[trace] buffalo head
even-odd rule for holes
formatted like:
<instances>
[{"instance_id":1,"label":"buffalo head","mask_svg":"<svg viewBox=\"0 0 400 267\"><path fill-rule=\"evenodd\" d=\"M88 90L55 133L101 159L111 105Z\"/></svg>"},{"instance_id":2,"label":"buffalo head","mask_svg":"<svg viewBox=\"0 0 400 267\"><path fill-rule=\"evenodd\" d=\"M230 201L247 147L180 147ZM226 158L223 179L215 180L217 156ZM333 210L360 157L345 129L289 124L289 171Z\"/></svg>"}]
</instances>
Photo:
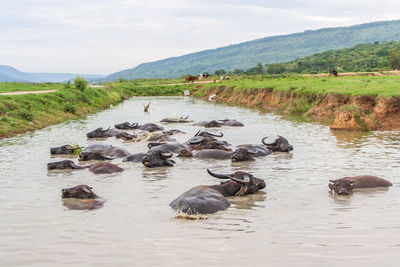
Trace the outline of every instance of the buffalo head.
<instances>
[{"instance_id":1,"label":"buffalo head","mask_svg":"<svg viewBox=\"0 0 400 267\"><path fill-rule=\"evenodd\" d=\"M93 131L86 134L87 137L90 138L104 138L108 137L106 133L110 128L110 127L106 130L105 130L101 127L99 128L98 128Z\"/></svg>"},{"instance_id":2,"label":"buffalo head","mask_svg":"<svg viewBox=\"0 0 400 267\"><path fill-rule=\"evenodd\" d=\"M103 155L101 152L93 151L95 152L86 151L88 152L82 151L79 155L79 161L97 160L113 160L114 158Z\"/></svg>"},{"instance_id":3,"label":"buffalo head","mask_svg":"<svg viewBox=\"0 0 400 267\"><path fill-rule=\"evenodd\" d=\"M293 150L293 146L289 144L289 142L283 137L278 135L278 138L272 143L265 143L265 139L269 138L268 137L264 137L262 140L262 142L267 148L273 152L288 152Z\"/></svg>"},{"instance_id":4,"label":"buffalo head","mask_svg":"<svg viewBox=\"0 0 400 267\"><path fill-rule=\"evenodd\" d=\"M67 145L63 145L65 146L57 147L50 148L50 153L53 154L74 154L75 152L76 151L82 149L83 147Z\"/></svg>"},{"instance_id":5,"label":"buffalo head","mask_svg":"<svg viewBox=\"0 0 400 267\"><path fill-rule=\"evenodd\" d=\"M344 178L336 180L330 180L328 185L331 191L333 191L339 195L348 195L353 192L352 191L354 186L355 181L353 180L342 179Z\"/></svg>"},{"instance_id":6,"label":"buffalo head","mask_svg":"<svg viewBox=\"0 0 400 267\"><path fill-rule=\"evenodd\" d=\"M172 160L168 158L171 158L173 154L171 153L164 153L160 151L156 150L155 151L151 151L146 155L142 158L142 162L145 166L150 168L154 167L169 166L175 166L172 164L176 163Z\"/></svg>"},{"instance_id":7,"label":"buffalo head","mask_svg":"<svg viewBox=\"0 0 400 267\"><path fill-rule=\"evenodd\" d=\"M89 185L79 185L74 187L62 189L62 198L69 198L88 199L93 199L100 198L91 190L94 188L87 186Z\"/></svg>"},{"instance_id":8,"label":"buffalo head","mask_svg":"<svg viewBox=\"0 0 400 267\"><path fill-rule=\"evenodd\" d=\"M125 123L122 123L114 125L115 128L120 129L128 130L133 129L137 129L138 127L138 123L132 123L132 124L128 122L123 122Z\"/></svg>"},{"instance_id":9,"label":"buffalo head","mask_svg":"<svg viewBox=\"0 0 400 267\"><path fill-rule=\"evenodd\" d=\"M235 150L232 155L231 158L232 161L242 161L253 160L252 154L257 153L257 151L247 150L249 149L243 148L239 148Z\"/></svg>"},{"instance_id":10,"label":"buffalo head","mask_svg":"<svg viewBox=\"0 0 400 267\"><path fill-rule=\"evenodd\" d=\"M242 171L237 171L232 174L219 174L212 172L207 168L207 172L212 176L221 179L230 179L227 181L223 182L219 185L211 186L215 189L221 192L225 196L242 196L254 193L261 189L265 188L266 185L263 179L257 178L249 173Z\"/></svg>"}]
</instances>

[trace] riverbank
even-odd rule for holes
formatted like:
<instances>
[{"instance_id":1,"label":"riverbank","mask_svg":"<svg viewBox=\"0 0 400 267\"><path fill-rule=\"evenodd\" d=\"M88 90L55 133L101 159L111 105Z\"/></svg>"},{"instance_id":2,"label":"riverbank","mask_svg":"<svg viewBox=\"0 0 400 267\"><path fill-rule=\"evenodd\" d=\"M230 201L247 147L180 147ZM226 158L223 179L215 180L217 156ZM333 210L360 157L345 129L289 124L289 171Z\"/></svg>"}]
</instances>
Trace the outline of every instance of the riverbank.
<instances>
[{"instance_id":1,"label":"riverbank","mask_svg":"<svg viewBox=\"0 0 400 267\"><path fill-rule=\"evenodd\" d=\"M285 113L317 118L329 122L332 130L366 131L375 130L391 130L400 131L400 79L391 77L367 77L363 79L350 79L346 77L341 79L333 78L324 79L316 78L288 78L259 81L240 80L232 81L225 81L217 85L206 85L197 89L194 95L201 98L208 99L218 102L251 107L278 110Z\"/></svg>"},{"instance_id":2,"label":"riverbank","mask_svg":"<svg viewBox=\"0 0 400 267\"><path fill-rule=\"evenodd\" d=\"M4 138L9 137L32 130L40 129L47 126L63 122L67 120L81 117L85 115L109 108L111 105L115 105L121 103L125 99L135 96L151 96L174 95L183 94L183 91L192 88L192 85L174 86L166 86L162 85L156 86L139 86L135 83L131 82L109 83L104 87L87 88L83 91L79 91L73 87L67 88L59 86L56 92L37 94L9 95L0 95L0 138ZM30 84L30 89L35 89L35 85ZM27 85L21 84L21 88L26 88ZM43 85L37 85L41 89ZM143 107L138 107L138 109L143 109Z\"/></svg>"}]
</instances>

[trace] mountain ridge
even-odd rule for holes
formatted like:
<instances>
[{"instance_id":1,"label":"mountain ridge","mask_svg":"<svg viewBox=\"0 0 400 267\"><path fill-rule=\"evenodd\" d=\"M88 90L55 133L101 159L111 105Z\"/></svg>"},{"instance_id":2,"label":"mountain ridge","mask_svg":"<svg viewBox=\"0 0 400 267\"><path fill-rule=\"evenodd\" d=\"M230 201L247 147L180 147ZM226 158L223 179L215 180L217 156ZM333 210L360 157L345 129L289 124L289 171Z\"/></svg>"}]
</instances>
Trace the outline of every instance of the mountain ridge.
<instances>
[{"instance_id":1,"label":"mountain ridge","mask_svg":"<svg viewBox=\"0 0 400 267\"><path fill-rule=\"evenodd\" d=\"M227 46L211 49L204 50L180 56L171 57L151 62L142 63L133 68L127 69L108 75L105 80L114 80L118 78L132 79L137 78L168 78L179 77L188 74L196 74L202 72L212 72L219 69L233 70L237 68L244 69L252 67L258 63L267 64L286 62L329 50L351 47L360 44L387 41L393 41L400 40L400 20L393 20L391 21L382 21L372 22L350 26L333 27L314 30L306 30L302 32L266 37Z\"/></svg>"}]
</instances>

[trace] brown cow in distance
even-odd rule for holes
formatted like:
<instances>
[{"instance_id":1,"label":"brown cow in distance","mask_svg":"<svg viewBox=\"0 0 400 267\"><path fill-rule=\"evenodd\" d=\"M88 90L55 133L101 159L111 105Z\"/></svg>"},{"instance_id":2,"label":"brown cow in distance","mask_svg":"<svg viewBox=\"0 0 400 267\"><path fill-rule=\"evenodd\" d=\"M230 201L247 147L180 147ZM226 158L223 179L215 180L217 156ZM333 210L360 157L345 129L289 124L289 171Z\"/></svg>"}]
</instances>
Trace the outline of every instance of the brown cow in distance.
<instances>
[{"instance_id":1,"label":"brown cow in distance","mask_svg":"<svg viewBox=\"0 0 400 267\"><path fill-rule=\"evenodd\" d=\"M198 80L198 77L192 76L188 76L190 75L186 76L185 81L185 83L190 82L192 83L196 80Z\"/></svg>"}]
</instances>

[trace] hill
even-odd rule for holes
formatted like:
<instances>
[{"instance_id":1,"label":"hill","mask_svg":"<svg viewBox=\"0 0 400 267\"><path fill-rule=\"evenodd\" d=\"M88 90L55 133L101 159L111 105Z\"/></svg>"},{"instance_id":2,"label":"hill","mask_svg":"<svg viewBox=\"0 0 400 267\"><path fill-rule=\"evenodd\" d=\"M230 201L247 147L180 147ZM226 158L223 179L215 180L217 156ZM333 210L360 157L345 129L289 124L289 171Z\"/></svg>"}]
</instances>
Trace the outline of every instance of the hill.
<instances>
[{"instance_id":1,"label":"hill","mask_svg":"<svg viewBox=\"0 0 400 267\"><path fill-rule=\"evenodd\" d=\"M51 83L63 82L69 80L73 80L76 76L80 76L85 78L90 81L95 80L102 79L106 76L102 75L82 74L60 73L32 73L22 72L10 66L4 65L0 65L0 82L27 82L34 83L53 82Z\"/></svg>"},{"instance_id":2,"label":"hill","mask_svg":"<svg viewBox=\"0 0 400 267\"><path fill-rule=\"evenodd\" d=\"M390 61L391 55L394 51L400 51L400 41L393 41L391 42L377 42L370 44L361 44L353 47L336 50L331 50L321 53L314 54L300 59L289 62L278 64L272 64L268 66L268 73L276 74L283 73L316 73L327 72L332 69L334 69L340 72L359 72L366 71L389 70L393 67Z\"/></svg>"},{"instance_id":3,"label":"hill","mask_svg":"<svg viewBox=\"0 0 400 267\"><path fill-rule=\"evenodd\" d=\"M119 78L131 79L138 78L169 78L178 77L188 74L197 74L201 72L213 72L219 69L224 69L229 70L250 68L258 63L267 64L291 61L300 58L316 53L323 52L329 50L350 47L354 46L358 44L400 40L400 20L369 23L346 27L327 28L316 30L310 30L299 33L264 38L219 48L197 52L178 57L174 57L148 63L141 64L134 68L125 70L111 74L105 80L113 80Z\"/></svg>"}]
</instances>

